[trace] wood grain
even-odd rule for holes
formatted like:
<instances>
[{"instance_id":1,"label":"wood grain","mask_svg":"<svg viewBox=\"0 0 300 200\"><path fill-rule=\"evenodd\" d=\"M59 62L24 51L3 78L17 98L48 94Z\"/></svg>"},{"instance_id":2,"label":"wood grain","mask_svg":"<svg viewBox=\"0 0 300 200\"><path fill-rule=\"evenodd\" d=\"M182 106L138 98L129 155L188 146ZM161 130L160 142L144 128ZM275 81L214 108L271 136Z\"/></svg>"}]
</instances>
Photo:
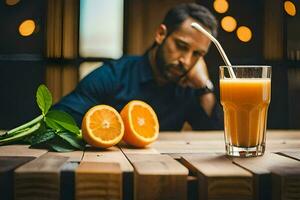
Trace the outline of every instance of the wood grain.
<instances>
[{"instance_id":1,"label":"wood grain","mask_svg":"<svg viewBox=\"0 0 300 200\"><path fill-rule=\"evenodd\" d=\"M159 154L159 153L156 149L151 146L153 145L146 146L148 147L140 148L135 148L131 146L129 146L123 143L119 144L118 146L125 155L130 154Z\"/></svg>"},{"instance_id":2,"label":"wood grain","mask_svg":"<svg viewBox=\"0 0 300 200\"><path fill-rule=\"evenodd\" d=\"M278 152L278 154L291 158L296 160L300 161L300 149L297 151L290 151Z\"/></svg>"},{"instance_id":3,"label":"wood grain","mask_svg":"<svg viewBox=\"0 0 300 200\"><path fill-rule=\"evenodd\" d=\"M83 151L73 151L69 152L49 152L46 154L56 156L66 157L68 158L68 162L80 162L82 160L84 153Z\"/></svg>"},{"instance_id":4,"label":"wood grain","mask_svg":"<svg viewBox=\"0 0 300 200\"><path fill-rule=\"evenodd\" d=\"M105 149L87 148L84 154L82 161L85 162L89 162L108 163L113 164L118 163L122 172L122 180L123 196L125 200L129 199L133 199L133 168L129 161L118 147L111 147L107 149Z\"/></svg>"},{"instance_id":5,"label":"wood grain","mask_svg":"<svg viewBox=\"0 0 300 200\"><path fill-rule=\"evenodd\" d=\"M187 199L187 182L188 170L178 162L166 155L152 154L128 154L127 156L130 161L134 167L134 199L139 200L146 200L159 199L166 200L170 199L174 200L178 199L182 200Z\"/></svg>"},{"instance_id":6,"label":"wood grain","mask_svg":"<svg viewBox=\"0 0 300 200\"><path fill-rule=\"evenodd\" d=\"M26 199L30 200L37 199L41 200L42 199L60 199L60 169L67 160L68 158L57 156L49 155L45 154L34 160L23 165L15 170L14 177L15 195L15 199Z\"/></svg>"},{"instance_id":7,"label":"wood grain","mask_svg":"<svg viewBox=\"0 0 300 200\"><path fill-rule=\"evenodd\" d=\"M75 197L77 200L86 199L106 199L121 200L123 196L122 195L122 172L119 163L110 163L88 162L81 162L79 166L76 170L75 181Z\"/></svg>"},{"instance_id":8,"label":"wood grain","mask_svg":"<svg viewBox=\"0 0 300 200\"><path fill-rule=\"evenodd\" d=\"M5 146L0 146L0 156L17 156L34 157L38 157L46 153L47 153L48 150L42 149L35 149L29 148L29 145L7 145Z\"/></svg>"},{"instance_id":9,"label":"wood grain","mask_svg":"<svg viewBox=\"0 0 300 200\"><path fill-rule=\"evenodd\" d=\"M208 152L213 153L217 152L220 153L224 153L225 151L225 146L223 141L158 141L152 145L152 147L162 154L167 154L171 153L172 154L176 153L178 154L203 153Z\"/></svg>"},{"instance_id":10,"label":"wood grain","mask_svg":"<svg viewBox=\"0 0 300 200\"><path fill-rule=\"evenodd\" d=\"M111 147L107 149L103 149L89 148L86 150L82 159L82 161L91 162L111 163L119 163L120 166L122 171L127 172L132 172L133 170L133 168L129 162L119 148L115 147Z\"/></svg>"},{"instance_id":11,"label":"wood grain","mask_svg":"<svg viewBox=\"0 0 300 200\"><path fill-rule=\"evenodd\" d=\"M12 199L14 194L16 199L102 199L154 199L208 199L213 200L276 199L300 199L300 131L271 130L267 134L267 150L264 156L260 157L243 159L236 158L230 159L224 156L224 137L222 131L187 132L177 133L161 133L158 141L143 149L134 148L122 145L105 149L86 148L85 152L79 151L64 153L47 152L43 149L30 149L28 145L16 145L0 146L0 199Z\"/></svg>"},{"instance_id":12,"label":"wood grain","mask_svg":"<svg viewBox=\"0 0 300 200\"><path fill-rule=\"evenodd\" d=\"M20 166L25 163L30 161L34 159L34 157L15 157L9 156L11 157L0 157L0 191L1 197L0 199L4 199L7 200L13 199L14 194L13 187L13 173L14 169Z\"/></svg>"},{"instance_id":13,"label":"wood grain","mask_svg":"<svg viewBox=\"0 0 300 200\"><path fill-rule=\"evenodd\" d=\"M300 162L286 157L271 153L266 153L263 157L247 158L249 159L234 158L233 162L252 172L255 178L256 192L256 198L265 199L300 199Z\"/></svg>"},{"instance_id":14,"label":"wood grain","mask_svg":"<svg viewBox=\"0 0 300 200\"><path fill-rule=\"evenodd\" d=\"M181 161L193 174L197 175L199 183L199 199L205 199L240 200L248 200L253 198L253 189L252 174L245 170L235 165L228 159L224 155L210 154L193 154L189 155L183 155Z\"/></svg>"}]
</instances>

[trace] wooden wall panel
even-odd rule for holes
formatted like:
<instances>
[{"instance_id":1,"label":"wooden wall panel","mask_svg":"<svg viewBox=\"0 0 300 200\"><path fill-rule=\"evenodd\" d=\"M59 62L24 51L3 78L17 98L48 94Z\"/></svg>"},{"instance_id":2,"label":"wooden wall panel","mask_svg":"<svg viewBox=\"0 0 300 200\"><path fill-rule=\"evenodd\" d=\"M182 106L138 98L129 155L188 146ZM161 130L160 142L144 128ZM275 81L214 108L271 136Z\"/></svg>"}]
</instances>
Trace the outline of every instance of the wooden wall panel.
<instances>
[{"instance_id":1,"label":"wooden wall panel","mask_svg":"<svg viewBox=\"0 0 300 200\"><path fill-rule=\"evenodd\" d=\"M283 59L284 55L284 48L286 48L284 45L284 36L283 15L283 1L279 0L265 0L265 6L264 13L265 11L264 26L264 58L267 60L279 60Z\"/></svg>"},{"instance_id":2,"label":"wooden wall panel","mask_svg":"<svg viewBox=\"0 0 300 200\"><path fill-rule=\"evenodd\" d=\"M78 12L79 0L68 0L62 1L52 0L48 0L47 13L46 36L47 34L46 49L46 54L47 58L52 59L76 59L78 54ZM66 65L62 63L56 63L54 64L48 64L46 70L46 76L45 80L46 84L49 88L52 93L54 102L60 101L61 97L67 94L73 90L77 84L78 80L78 68L72 64Z\"/></svg>"},{"instance_id":3,"label":"wooden wall panel","mask_svg":"<svg viewBox=\"0 0 300 200\"><path fill-rule=\"evenodd\" d=\"M191 2L195 2L195 0L128 0L127 3L126 17L127 23L126 37L125 39L127 44L125 48L127 54L143 54L147 48L149 48L152 44L154 39L155 31L158 26L162 22L165 15L170 8L180 3Z\"/></svg>"}]
</instances>

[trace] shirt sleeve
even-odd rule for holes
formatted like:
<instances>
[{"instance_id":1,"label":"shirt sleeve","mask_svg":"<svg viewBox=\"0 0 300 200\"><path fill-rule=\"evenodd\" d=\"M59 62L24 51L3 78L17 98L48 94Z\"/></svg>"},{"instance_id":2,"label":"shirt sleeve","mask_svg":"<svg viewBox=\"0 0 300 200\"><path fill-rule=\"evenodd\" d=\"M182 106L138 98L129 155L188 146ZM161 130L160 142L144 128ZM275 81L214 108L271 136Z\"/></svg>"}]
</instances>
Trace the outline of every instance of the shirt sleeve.
<instances>
[{"instance_id":1,"label":"shirt sleeve","mask_svg":"<svg viewBox=\"0 0 300 200\"><path fill-rule=\"evenodd\" d=\"M186 111L186 118L190 125L192 126L193 130L219 130L223 129L223 112L221 107L219 103L217 102L214 107L213 110L212 115L209 117L201 106L198 100L198 98L194 97L196 98L192 98L188 111L187 113Z\"/></svg>"},{"instance_id":2,"label":"shirt sleeve","mask_svg":"<svg viewBox=\"0 0 300 200\"><path fill-rule=\"evenodd\" d=\"M96 105L104 103L109 96L114 91L116 79L116 75L113 70L108 64L104 64L104 65L92 72L88 75L81 81L80 81L75 90L74 90L69 94L64 97L57 103L51 109L61 110L66 112L70 114L75 120L78 126L80 126L84 115L88 109Z\"/></svg>"}]
</instances>

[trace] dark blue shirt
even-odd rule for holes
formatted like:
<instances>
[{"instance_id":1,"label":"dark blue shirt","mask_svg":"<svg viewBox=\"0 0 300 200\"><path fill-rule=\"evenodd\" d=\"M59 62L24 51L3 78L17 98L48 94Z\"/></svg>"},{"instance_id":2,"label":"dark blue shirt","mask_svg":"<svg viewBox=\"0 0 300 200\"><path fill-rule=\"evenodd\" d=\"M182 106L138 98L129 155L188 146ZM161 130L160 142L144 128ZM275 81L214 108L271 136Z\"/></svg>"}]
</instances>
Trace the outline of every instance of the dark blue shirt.
<instances>
[{"instance_id":1,"label":"dark blue shirt","mask_svg":"<svg viewBox=\"0 0 300 200\"><path fill-rule=\"evenodd\" d=\"M61 99L53 108L66 111L73 116L79 126L85 113L92 107L96 105L103 104L109 105L120 111L130 100L141 100L149 104L157 114L160 126L160 131L180 131L185 121L189 122L192 127L196 130L211 129L220 129L222 122L219 103L217 104L213 112L213 115L209 118L200 105L199 98L196 94L195 90L191 88L183 88L174 83L167 84L162 86L157 84L153 76L147 53L143 56L124 56L118 60L104 63L104 65L98 68L85 77L78 85L74 91Z\"/></svg>"}]
</instances>

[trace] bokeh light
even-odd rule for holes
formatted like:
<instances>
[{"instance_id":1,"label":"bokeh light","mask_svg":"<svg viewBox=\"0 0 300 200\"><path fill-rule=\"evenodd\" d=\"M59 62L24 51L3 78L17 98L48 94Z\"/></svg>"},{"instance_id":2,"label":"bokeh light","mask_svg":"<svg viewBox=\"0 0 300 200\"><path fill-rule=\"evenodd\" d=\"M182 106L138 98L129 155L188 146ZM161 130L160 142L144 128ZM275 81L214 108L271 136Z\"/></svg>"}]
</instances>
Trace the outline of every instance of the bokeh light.
<instances>
[{"instance_id":1,"label":"bokeh light","mask_svg":"<svg viewBox=\"0 0 300 200\"><path fill-rule=\"evenodd\" d=\"M10 6L13 6L17 4L17 2L18 4L20 0L5 0L5 3Z\"/></svg>"},{"instance_id":2,"label":"bokeh light","mask_svg":"<svg viewBox=\"0 0 300 200\"><path fill-rule=\"evenodd\" d=\"M237 25L237 21L231 16L225 16L221 21L221 26L225 31L230 32L234 31L236 29Z\"/></svg>"},{"instance_id":3,"label":"bokeh light","mask_svg":"<svg viewBox=\"0 0 300 200\"><path fill-rule=\"evenodd\" d=\"M295 16L296 14L296 7L294 3L290 1L285 1L284 4L284 9L287 14L291 16Z\"/></svg>"},{"instance_id":4,"label":"bokeh light","mask_svg":"<svg viewBox=\"0 0 300 200\"><path fill-rule=\"evenodd\" d=\"M213 4L213 6L216 12L220 13L224 13L228 10L229 6L228 2L225 0L215 0Z\"/></svg>"},{"instance_id":5,"label":"bokeh light","mask_svg":"<svg viewBox=\"0 0 300 200\"><path fill-rule=\"evenodd\" d=\"M245 26L240 26L237 30L236 34L237 34L238 39L242 41L243 42L249 42L251 40L252 36L252 31L250 30L251 29Z\"/></svg>"},{"instance_id":6,"label":"bokeh light","mask_svg":"<svg viewBox=\"0 0 300 200\"><path fill-rule=\"evenodd\" d=\"M25 36L30 36L34 31L36 27L35 22L32 20L26 20L22 22L19 27L19 31L20 35Z\"/></svg>"}]
</instances>

